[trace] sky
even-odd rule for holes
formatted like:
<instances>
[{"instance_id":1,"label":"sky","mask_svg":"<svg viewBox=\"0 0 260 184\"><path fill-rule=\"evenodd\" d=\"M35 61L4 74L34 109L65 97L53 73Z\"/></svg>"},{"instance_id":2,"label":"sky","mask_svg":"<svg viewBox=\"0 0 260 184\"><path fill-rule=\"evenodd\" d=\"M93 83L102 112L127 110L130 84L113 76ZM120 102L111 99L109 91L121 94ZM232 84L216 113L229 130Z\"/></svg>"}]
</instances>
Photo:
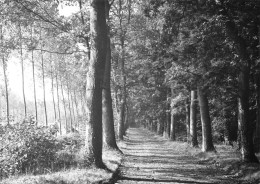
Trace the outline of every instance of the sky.
<instances>
[{"instance_id":1,"label":"sky","mask_svg":"<svg viewBox=\"0 0 260 184\"><path fill-rule=\"evenodd\" d=\"M9 89L12 91L10 92L16 94L18 98L22 100L23 99L22 86L22 79L21 64L20 59L14 56L12 56L8 62L8 66L7 70ZM25 70L24 75L25 73L25 88L26 100L33 101L34 93L33 89L33 85L32 68L31 63L29 60L25 60L24 68ZM58 8L61 16L68 17L75 13L79 11L79 7L77 6L67 6L64 4L60 4ZM40 76L39 71L37 71L36 76L36 89L37 99L41 101L43 100L43 98L42 79L38 76ZM52 100L51 91L51 83L50 79L46 78L46 98L47 102Z\"/></svg>"}]
</instances>

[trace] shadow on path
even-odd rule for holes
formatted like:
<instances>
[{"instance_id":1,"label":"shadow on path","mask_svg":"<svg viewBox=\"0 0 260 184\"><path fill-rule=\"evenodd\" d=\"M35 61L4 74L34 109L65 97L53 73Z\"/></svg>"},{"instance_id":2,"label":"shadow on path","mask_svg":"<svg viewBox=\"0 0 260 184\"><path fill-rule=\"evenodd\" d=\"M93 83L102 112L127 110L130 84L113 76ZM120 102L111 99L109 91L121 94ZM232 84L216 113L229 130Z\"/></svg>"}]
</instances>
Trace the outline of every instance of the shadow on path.
<instances>
[{"instance_id":1,"label":"shadow on path","mask_svg":"<svg viewBox=\"0 0 260 184\"><path fill-rule=\"evenodd\" d=\"M129 184L134 183L140 184L157 183L183 183L183 184L187 183L210 184L214 183L219 184L230 183L234 184L239 182L227 176L213 164L207 166L207 163L201 164L198 159L192 156L187 153L187 146L185 143L175 142L170 142L161 137L154 134L144 129L130 128L127 133L127 136L125 140L125 146L121 147L122 151L124 152L125 156L122 166L120 168L120 172L117 183Z\"/></svg>"}]
</instances>

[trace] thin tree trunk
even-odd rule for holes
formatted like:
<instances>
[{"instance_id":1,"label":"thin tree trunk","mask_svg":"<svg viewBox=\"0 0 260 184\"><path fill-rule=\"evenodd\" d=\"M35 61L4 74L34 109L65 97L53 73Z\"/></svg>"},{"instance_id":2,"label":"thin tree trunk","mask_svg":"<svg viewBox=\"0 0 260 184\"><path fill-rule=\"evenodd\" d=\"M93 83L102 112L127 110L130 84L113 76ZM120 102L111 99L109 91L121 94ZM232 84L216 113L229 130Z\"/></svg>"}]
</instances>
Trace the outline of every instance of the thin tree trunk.
<instances>
[{"instance_id":1,"label":"thin tree trunk","mask_svg":"<svg viewBox=\"0 0 260 184\"><path fill-rule=\"evenodd\" d=\"M68 128L67 115L66 104L64 95L64 91L61 78L60 76L60 82L61 90L63 101L64 112L65 118L65 128L67 134L68 132Z\"/></svg>"},{"instance_id":2,"label":"thin tree trunk","mask_svg":"<svg viewBox=\"0 0 260 184\"><path fill-rule=\"evenodd\" d=\"M33 81L34 97L34 102L35 112L36 126L38 125L38 113L36 93L36 89L35 74L35 67L34 56L34 52L32 48L31 54L32 70L33 77ZM33 27L31 30L31 41L33 38Z\"/></svg>"},{"instance_id":3,"label":"thin tree trunk","mask_svg":"<svg viewBox=\"0 0 260 184\"><path fill-rule=\"evenodd\" d=\"M60 135L62 135L62 125L61 118L60 105L59 90L58 78L57 73L55 77L56 77L56 86L57 98L57 102L58 114L59 120L58 121L59 123Z\"/></svg>"},{"instance_id":4,"label":"thin tree trunk","mask_svg":"<svg viewBox=\"0 0 260 184\"><path fill-rule=\"evenodd\" d=\"M70 102L70 98L69 89L68 78L66 82L67 88L67 96L69 108L70 118L70 132L74 131L73 130L73 126L72 128L73 124L73 119L71 106Z\"/></svg>"},{"instance_id":5,"label":"thin tree trunk","mask_svg":"<svg viewBox=\"0 0 260 184\"><path fill-rule=\"evenodd\" d=\"M6 96L5 94L6 102L6 109L7 123L9 126L10 122L9 107L9 98L8 85L8 81L6 72L7 68L4 56L2 59L3 65L4 80L5 84L5 92Z\"/></svg>"},{"instance_id":6,"label":"thin tree trunk","mask_svg":"<svg viewBox=\"0 0 260 184\"><path fill-rule=\"evenodd\" d=\"M53 71L53 67L51 63L51 87L52 97L54 114L55 122L57 121L56 105L55 102L54 87L54 80Z\"/></svg>"},{"instance_id":7,"label":"thin tree trunk","mask_svg":"<svg viewBox=\"0 0 260 184\"><path fill-rule=\"evenodd\" d=\"M104 77L104 73L106 61L106 51L107 41L106 37L107 35L106 26L105 5L105 1L97 0L90 0L90 24L91 56L89 62L89 69L87 74L86 95L87 117L86 127L85 146L85 150L87 154L88 159L95 167L99 168L103 168L105 167L102 161L102 116L100 115L102 112L102 85Z\"/></svg>"},{"instance_id":8,"label":"thin tree trunk","mask_svg":"<svg viewBox=\"0 0 260 184\"><path fill-rule=\"evenodd\" d=\"M197 133L197 94L196 90L192 90L191 93L191 97L190 114L190 132L191 140L191 144L193 147L197 147L198 146Z\"/></svg>"},{"instance_id":9,"label":"thin tree trunk","mask_svg":"<svg viewBox=\"0 0 260 184\"><path fill-rule=\"evenodd\" d=\"M44 104L45 116L45 125L48 126L48 119L47 112L46 99L46 95L45 82L45 78L44 63L43 48L43 43L41 43L41 62L42 76L43 92L43 100ZM40 32L40 38L41 36L40 40L42 41L42 36Z\"/></svg>"},{"instance_id":10,"label":"thin tree trunk","mask_svg":"<svg viewBox=\"0 0 260 184\"><path fill-rule=\"evenodd\" d=\"M129 127L129 111L127 103L125 106L126 107L125 114L124 129L123 135L126 135L126 132ZM152 121L151 124L152 126Z\"/></svg>"},{"instance_id":11,"label":"thin tree trunk","mask_svg":"<svg viewBox=\"0 0 260 184\"><path fill-rule=\"evenodd\" d=\"M26 102L25 91L25 87L24 72L24 64L23 55L22 40L22 29L20 24L19 23L19 27L20 41L20 57L21 61L22 77L22 90L23 94L24 108L24 112L26 118L27 115L27 107Z\"/></svg>"},{"instance_id":12,"label":"thin tree trunk","mask_svg":"<svg viewBox=\"0 0 260 184\"><path fill-rule=\"evenodd\" d=\"M198 96L200 109L202 128L202 151L205 152L211 151L215 151L215 150L212 139L211 121L210 119L209 110L208 101L206 93L203 88L198 87Z\"/></svg>"},{"instance_id":13,"label":"thin tree trunk","mask_svg":"<svg viewBox=\"0 0 260 184\"><path fill-rule=\"evenodd\" d=\"M190 143L190 107L189 103L190 103L188 98L187 98L185 106L186 125L187 138L187 142Z\"/></svg>"},{"instance_id":14,"label":"thin tree trunk","mask_svg":"<svg viewBox=\"0 0 260 184\"><path fill-rule=\"evenodd\" d=\"M157 134L159 135L163 135L163 123L161 122L159 118L157 120Z\"/></svg>"},{"instance_id":15,"label":"thin tree trunk","mask_svg":"<svg viewBox=\"0 0 260 184\"><path fill-rule=\"evenodd\" d=\"M9 106L9 98L8 85L8 81L6 72L7 68L7 63L6 65L4 54L6 53L2 53L3 55L2 59L3 69L4 76L5 90L6 105L6 109L7 123L9 126L10 122ZM3 29L1 25L1 36L0 34L1 38L1 43L3 46L3 39L4 41L3 34ZM0 107L0 111L2 112L2 110ZM0 117L1 119L1 115Z\"/></svg>"},{"instance_id":16,"label":"thin tree trunk","mask_svg":"<svg viewBox=\"0 0 260 184\"><path fill-rule=\"evenodd\" d=\"M74 101L76 109L76 113L77 119L76 117L77 121L77 131L79 131L79 110L77 98L75 88L73 91L74 99Z\"/></svg>"},{"instance_id":17,"label":"thin tree trunk","mask_svg":"<svg viewBox=\"0 0 260 184\"><path fill-rule=\"evenodd\" d=\"M172 111L171 114L171 119L170 134L170 140L175 141L176 139L175 131L176 127L175 129L176 125L176 120L175 115Z\"/></svg>"},{"instance_id":18,"label":"thin tree trunk","mask_svg":"<svg viewBox=\"0 0 260 184\"><path fill-rule=\"evenodd\" d=\"M104 86L102 92L102 113L103 133L103 140L104 146L108 147L110 149L114 149L119 150L119 149L116 143L114 125L114 119L112 103L111 90L110 79L111 81L111 50L110 43L111 45L110 38L110 28L108 24L107 27L107 38L106 63L104 76L103 85ZM106 19L108 23L109 21L109 16L110 6L108 0L106 0Z\"/></svg>"},{"instance_id":19,"label":"thin tree trunk","mask_svg":"<svg viewBox=\"0 0 260 184\"><path fill-rule=\"evenodd\" d=\"M83 99L85 99L83 94L84 93L80 92L81 103L81 107L82 115L85 116L86 115L85 108L85 100ZM85 90L84 89L84 91L85 91Z\"/></svg>"},{"instance_id":20,"label":"thin tree trunk","mask_svg":"<svg viewBox=\"0 0 260 184\"><path fill-rule=\"evenodd\" d=\"M70 98L71 105L72 111L72 113L74 125L73 131L77 130L76 129L76 122L75 109L73 98L71 90L69 90Z\"/></svg>"}]
</instances>

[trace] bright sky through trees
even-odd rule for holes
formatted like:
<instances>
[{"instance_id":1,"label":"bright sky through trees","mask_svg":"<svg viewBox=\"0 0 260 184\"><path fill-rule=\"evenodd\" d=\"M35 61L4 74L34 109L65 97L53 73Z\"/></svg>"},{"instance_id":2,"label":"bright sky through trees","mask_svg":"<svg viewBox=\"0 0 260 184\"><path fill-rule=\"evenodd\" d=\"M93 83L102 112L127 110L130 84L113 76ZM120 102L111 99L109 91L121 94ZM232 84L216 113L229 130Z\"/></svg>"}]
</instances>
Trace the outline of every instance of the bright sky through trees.
<instances>
[{"instance_id":1,"label":"bright sky through trees","mask_svg":"<svg viewBox=\"0 0 260 184\"><path fill-rule=\"evenodd\" d=\"M21 90L22 92L21 73L21 69L19 59L15 57L12 57L12 58L8 64L8 68L7 71L9 79L9 87L12 93L13 93L18 96L19 99L22 99L22 95ZM32 74L31 63L27 58L25 65L25 89L26 97L29 101L33 101L33 83ZM63 3L59 5L59 12L61 16L63 16L68 17L74 13L78 12L79 10L78 6L74 6L72 5L68 6ZM51 101L51 85L49 80L47 78L46 85L46 99L47 101ZM38 100L42 100L43 94L42 89L42 85L38 85L36 87ZM36 80L40 80L39 77L40 77L38 71L36 75L37 75ZM41 84L41 82L37 83Z\"/></svg>"}]
</instances>

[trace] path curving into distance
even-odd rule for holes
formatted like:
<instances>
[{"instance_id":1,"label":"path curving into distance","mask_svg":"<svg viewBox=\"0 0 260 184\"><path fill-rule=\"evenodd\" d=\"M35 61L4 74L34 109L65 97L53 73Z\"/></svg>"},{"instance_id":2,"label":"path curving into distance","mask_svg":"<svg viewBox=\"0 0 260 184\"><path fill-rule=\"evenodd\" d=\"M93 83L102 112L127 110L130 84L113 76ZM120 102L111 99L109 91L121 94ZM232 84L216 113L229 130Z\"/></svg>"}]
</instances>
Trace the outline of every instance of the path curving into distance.
<instances>
[{"instance_id":1,"label":"path curving into distance","mask_svg":"<svg viewBox=\"0 0 260 184\"><path fill-rule=\"evenodd\" d=\"M214 184L212 183L221 184L235 184L240 182L227 175L215 165L204 163L200 160L187 152L187 145L184 143L168 141L162 137L155 134L144 129L130 128L125 139L125 143L121 148L125 155L124 161L120 167L120 172L118 179L115 183L122 184L148 184L152 183L173 184Z\"/></svg>"}]
</instances>

